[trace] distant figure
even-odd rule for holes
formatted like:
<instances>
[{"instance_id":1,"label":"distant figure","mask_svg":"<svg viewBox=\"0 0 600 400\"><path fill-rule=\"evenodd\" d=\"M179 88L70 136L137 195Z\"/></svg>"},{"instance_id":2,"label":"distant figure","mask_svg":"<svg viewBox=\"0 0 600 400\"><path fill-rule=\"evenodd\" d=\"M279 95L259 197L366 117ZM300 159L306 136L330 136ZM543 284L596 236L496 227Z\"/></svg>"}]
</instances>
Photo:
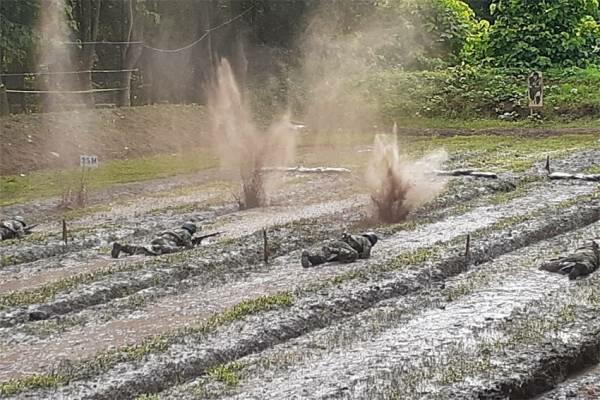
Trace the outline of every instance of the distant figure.
<instances>
[{"instance_id":1,"label":"distant figure","mask_svg":"<svg viewBox=\"0 0 600 400\"><path fill-rule=\"evenodd\" d=\"M569 279L573 280L578 277L587 275L597 270L600 266L600 238L598 238L579 248L572 254L554 259L543 263L540 267L541 270L568 275Z\"/></svg>"},{"instance_id":2,"label":"distant figure","mask_svg":"<svg viewBox=\"0 0 600 400\"><path fill-rule=\"evenodd\" d=\"M22 216L17 216L13 219L0 222L0 240L19 238L19 239L30 233L26 223Z\"/></svg>"},{"instance_id":3,"label":"distant figure","mask_svg":"<svg viewBox=\"0 0 600 400\"><path fill-rule=\"evenodd\" d=\"M304 268L307 268L329 262L334 262L351 263L359 259L366 259L370 257L372 247L377 243L378 239L376 234L370 232L357 235L351 235L344 233L341 240L336 240L323 247L320 251L312 252L305 250L302 252L301 263Z\"/></svg>"},{"instance_id":4,"label":"distant figure","mask_svg":"<svg viewBox=\"0 0 600 400\"><path fill-rule=\"evenodd\" d=\"M110 255L114 258L118 258L121 252L131 255L138 255L157 256L163 254L175 253L186 249L190 249L194 247L194 241L192 237L196 233L197 229L196 225L192 222L187 221L180 229L165 231L158 234L147 246L125 245L115 242Z\"/></svg>"},{"instance_id":5,"label":"distant figure","mask_svg":"<svg viewBox=\"0 0 600 400\"><path fill-rule=\"evenodd\" d=\"M543 97L542 75L538 72L533 72L529 77L529 106L541 106Z\"/></svg>"}]
</instances>

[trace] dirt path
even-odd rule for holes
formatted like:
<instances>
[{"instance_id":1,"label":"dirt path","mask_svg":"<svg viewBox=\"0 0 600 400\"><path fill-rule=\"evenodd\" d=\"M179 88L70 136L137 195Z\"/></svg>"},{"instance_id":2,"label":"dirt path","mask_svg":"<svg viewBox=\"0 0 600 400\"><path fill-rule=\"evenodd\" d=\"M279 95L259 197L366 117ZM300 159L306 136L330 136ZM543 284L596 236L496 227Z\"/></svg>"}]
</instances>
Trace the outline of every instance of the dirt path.
<instances>
[{"instance_id":1,"label":"dirt path","mask_svg":"<svg viewBox=\"0 0 600 400\"><path fill-rule=\"evenodd\" d=\"M433 307L378 334L374 332L366 337L356 333L352 342L347 345L326 344L319 340L319 345L308 338L301 338L269 350L264 355L250 356L255 362L263 358L263 369L235 390L242 394L232 397L238 399L275 399L301 397L320 399L343 397L356 398L383 398L386 386L398 385L393 393L408 396L410 374L418 370L423 374L424 394L430 392L449 362L458 370L471 360L479 358L478 347L492 343L506 335L501 328L503 321L509 320L514 310L524 309L547 297L558 305L569 300L565 289L573 285L565 277L537 270L537 263L547 252L549 246L565 251L600 233L600 223L588 227L565 235L561 238L543 242L498 258L476 268L481 272L487 271L489 282L474 287L474 292L441 307ZM336 337L326 332L335 329L331 327L309 335L313 340ZM277 371L277 361L285 360L284 349L290 350L285 356L295 360ZM385 321L385 311L375 318L362 320L363 324L376 324L377 317ZM459 276L454 280L466 284L476 273ZM399 308L404 299L400 299L398 305L386 304L389 309ZM292 353L303 352L307 354L293 358ZM410 393L410 398L419 398L419 393ZM267 362L269 355L274 362L272 366Z\"/></svg>"},{"instance_id":2,"label":"dirt path","mask_svg":"<svg viewBox=\"0 0 600 400\"><path fill-rule=\"evenodd\" d=\"M345 188L346 179L335 179L331 176L313 176L285 185L285 191L302 193L309 185L326 183L331 190L324 196L305 195L293 206L274 206L251 210L238 211L225 207L221 210L212 206L220 201L227 189L210 185L208 189L202 188L198 191L194 189L192 194L177 196L142 197L133 204L114 205L108 210L86 216L70 223L70 229L87 231L87 233L74 233L77 240L86 237L98 239L98 244L87 250L63 253L58 236L61 225L57 222L40 226L40 232L52 232L53 240L61 251L57 256L36 261L7 267L0 269L0 290L30 289L41 286L49 282L79 273L89 273L104 267L114 265L105 248L101 254L97 254L101 246L108 246L114 240L140 242L149 241L155 232L171 228L187 219L194 218L205 231L222 231L221 239L233 239L252 234L261 229L303 219L320 217L346 211L352 208L366 209L368 201L366 195L353 196L340 200L327 201ZM4 247L5 254L20 254L24 251L38 251L23 249L23 243L18 242ZM48 243L31 245L34 249L38 247L41 252L47 251ZM285 195L281 193L275 196L275 202ZM161 210L153 214L152 210Z\"/></svg>"},{"instance_id":3,"label":"dirt path","mask_svg":"<svg viewBox=\"0 0 600 400\"><path fill-rule=\"evenodd\" d=\"M596 400L600 398L600 365L596 365L586 369L580 373L567 379L559 384L558 387L551 391L535 398L534 400L562 400L566 399L587 400Z\"/></svg>"},{"instance_id":4,"label":"dirt path","mask_svg":"<svg viewBox=\"0 0 600 400\"><path fill-rule=\"evenodd\" d=\"M362 268L366 265L376 265L403 252L430 245L440 241L448 241L477 229L489 226L503 218L525 214L594 190L592 186L566 186L560 185L539 188L526 196L499 206L484 206L458 216L452 216L436 223L423 226L411 232L400 232L378 245L372 259L351 265L333 265L306 271L298 265L297 254L292 253L277 260L267 273L252 273L243 281L214 289L196 288L184 294L166 297L127 318L113 321L103 325L94 325L69 331L57 337L24 346L16 345L0 355L0 380L40 372L57 362L61 358L76 360L91 356L98 351L112 347L136 342L149 335L170 331L175 326L184 326L190 322L204 319L211 313L224 310L227 306L238 303L242 300L316 283L345 271ZM331 210L331 207L321 207L316 210ZM333 210L340 210L337 203ZM346 205L352 208L352 201Z\"/></svg>"}]
</instances>

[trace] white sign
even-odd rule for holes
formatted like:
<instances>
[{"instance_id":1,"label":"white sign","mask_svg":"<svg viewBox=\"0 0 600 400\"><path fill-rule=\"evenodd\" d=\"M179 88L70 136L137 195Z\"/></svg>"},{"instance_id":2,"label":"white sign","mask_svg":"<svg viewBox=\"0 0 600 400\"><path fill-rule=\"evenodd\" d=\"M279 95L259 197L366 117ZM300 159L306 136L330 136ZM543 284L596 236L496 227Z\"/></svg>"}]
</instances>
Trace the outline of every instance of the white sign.
<instances>
[{"instance_id":1,"label":"white sign","mask_svg":"<svg viewBox=\"0 0 600 400\"><path fill-rule=\"evenodd\" d=\"M97 168L98 166L98 159L96 155L80 155L80 166L83 168Z\"/></svg>"},{"instance_id":2,"label":"white sign","mask_svg":"<svg viewBox=\"0 0 600 400\"><path fill-rule=\"evenodd\" d=\"M528 93L529 107L533 108L536 107L543 107L543 76L541 72L535 72L531 73L528 79Z\"/></svg>"}]
</instances>

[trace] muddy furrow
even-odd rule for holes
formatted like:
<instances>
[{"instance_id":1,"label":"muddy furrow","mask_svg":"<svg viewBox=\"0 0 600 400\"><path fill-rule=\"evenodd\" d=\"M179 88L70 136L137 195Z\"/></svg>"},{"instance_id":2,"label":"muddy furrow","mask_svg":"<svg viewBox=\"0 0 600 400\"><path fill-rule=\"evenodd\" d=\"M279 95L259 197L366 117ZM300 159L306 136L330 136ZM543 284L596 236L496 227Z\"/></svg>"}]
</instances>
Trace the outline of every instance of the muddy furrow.
<instances>
[{"instance_id":1,"label":"muddy furrow","mask_svg":"<svg viewBox=\"0 0 600 400\"><path fill-rule=\"evenodd\" d=\"M419 393L411 372L421 370L423 381L436 382L443 368L439 361L449 361L460 352L467 353L505 335L498 328L511 317L512 311L533 304L555 292L563 290L571 284L562 276L549 274L537 269L538 260L547 257L548 248L567 252L600 233L600 224L596 224L499 257L451 280L444 290L429 291L429 304L421 310L407 309L406 298L375 307L349 319L254 355L238 360L243 369L239 374L245 378L235 389L238 398L269 399L292 398L382 398L394 394L399 398L418 398L429 393ZM161 398L178 399L200 397L200 393L210 394L209 382L201 380L172 390ZM220 394L224 395L234 390L221 387ZM219 393L218 387L212 387L212 395ZM464 287L470 291L459 292Z\"/></svg>"},{"instance_id":2,"label":"muddy furrow","mask_svg":"<svg viewBox=\"0 0 600 400\"><path fill-rule=\"evenodd\" d=\"M262 240L252 233L247 236L227 241L223 241L184 252L162 257L144 258L133 263L125 260L114 262L113 266L115 270L110 272L106 277L101 276L91 283L80 286L69 292L56 295L53 300L42 304L34 304L27 307L11 307L7 310L0 311L0 327L7 327L33 320L43 320L53 316L66 314L128 295L150 287L175 285L180 282L216 269L241 272L260 264L262 257ZM278 250L273 252L273 257L297 249L301 240L294 230L301 229L301 224L297 223L293 226L285 225L271 228L270 235L272 244L280 244ZM303 225L312 226L311 220L305 220ZM334 209L325 208L334 214L339 208ZM348 202L346 207L353 207L354 203ZM321 240L325 237L318 236L313 240ZM336 232L341 226L335 224ZM126 271L118 271L122 267ZM333 232L321 232L324 234Z\"/></svg>"},{"instance_id":3,"label":"muddy furrow","mask_svg":"<svg viewBox=\"0 0 600 400\"><path fill-rule=\"evenodd\" d=\"M168 208L160 209L155 212L136 214L139 210L134 206L113 206L111 210L105 213L97 213L69 223L70 244L64 246L60 237L61 223L43 224L33 241L27 238L22 241L12 241L8 244L0 243L1 250L0 264L8 267L0 268L0 281L21 280L20 271L25 279L31 270L38 272L44 263L35 263L36 260L51 258L59 260L66 255L90 248L101 249L103 254L108 254L108 246L114 241L136 242L140 243L149 242L155 233L178 226L186 220L196 220L200 226L212 231L217 226L226 231L221 237L226 238L239 237L244 234L253 233L251 229L245 229L242 233L239 226L245 223L246 214L258 229L269 226L275 221L285 222L346 209L348 201L333 200L328 202L321 198L321 205L314 205L312 197L306 196L293 207L272 207L246 212L238 212L232 204L213 207L206 201L214 197L214 191L210 193L199 193L182 197L188 200L195 199L194 207L177 203L178 197L165 197L170 204ZM79 262L80 273L87 273L88 266L86 262ZM299 183L286 186L288 190L298 190ZM58 270L54 267L49 276L59 276ZM67 268L63 276L67 276L71 268ZM304 206L307 210L305 217L302 212ZM282 198L282 193L276 199Z\"/></svg>"},{"instance_id":4,"label":"muddy furrow","mask_svg":"<svg viewBox=\"0 0 600 400\"><path fill-rule=\"evenodd\" d=\"M462 250L461 246L450 248L440 260L409 271L390 272L377 280L362 283L353 281L339 288L331 288L323 293L313 293L299 299L291 309L279 312L271 312L261 318L253 317L232 325L210 337L186 337L181 345L171 346L168 351L148 358L141 364L123 364L91 381L73 382L67 387L61 389L56 394L74 398L93 398L102 399L127 398L139 393L163 389L181 380L197 377L213 366L236 359L329 325L336 320L356 314L373 306L381 301L421 290L430 286L432 279L439 281L464 271L464 257L452 255ZM596 221L600 218L600 203L564 209L561 215L556 215L556 210L548 210L548 213L534 221L513 226L513 230L494 233L471 253L471 262L475 264L529 245L543 239L561 234ZM32 392L29 396L40 395Z\"/></svg>"},{"instance_id":5,"label":"muddy furrow","mask_svg":"<svg viewBox=\"0 0 600 400\"><path fill-rule=\"evenodd\" d=\"M585 400L595 400L600 398L600 365L597 365L581 370L584 365L580 365L576 374L572 374L568 379L560 383L556 388L551 391L535 397L535 400L562 400L566 399Z\"/></svg>"},{"instance_id":6,"label":"muddy furrow","mask_svg":"<svg viewBox=\"0 0 600 400\"><path fill-rule=\"evenodd\" d=\"M466 379L441 390L442 395L450 398L470 400L481 399L532 399L554 387L570 375L584 371L600 361L600 308L598 284L600 280L595 276L587 280L569 285L561 291L543 299L534 306L518 310L510 317L510 325L504 326L503 330L507 338L492 344L500 350L491 354L492 368L486 371L479 371L470 379ZM593 385L591 393L579 392L573 392L578 399L596 399Z\"/></svg>"},{"instance_id":7,"label":"muddy furrow","mask_svg":"<svg viewBox=\"0 0 600 400\"><path fill-rule=\"evenodd\" d=\"M552 200L548 205L557 204L576 195L588 192L592 188L587 186L570 186L556 185L553 192L547 188L538 188L527 196L491 210L489 206L481 207L462 215L452 216L439 222L423 226L409 232L400 232L380 243L372 259L357 265L334 265L307 271L299 267L297 252L277 259L267 272L251 274L239 282L230 283L212 288L201 285L181 294L165 297L136 312L130 319L126 317L100 325L94 325L69 332L58 339L58 347L62 346L63 340L80 343L73 353L86 356L109 346L117 346L137 341L148 335L161 333L175 325L181 325L200 318L206 318L210 313L222 310L230 304L235 304L254 297L313 285L339 274L362 269L385 262L395 255L419 248L430 246L438 242L447 242L474 230L492 225L500 219L523 214L540 208L539 198L551 192ZM31 318L43 319L73 311L57 301L44 305L32 306L18 314L8 314L9 318ZM260 255L253 246L246 255L224 263L231 269L233 262L247 263L258 262ZM8 363L27 352L35 352L36 347L29 341L24 348L17 346L6 357ZM148 272L140 276L132 272L139 287L146 282L152 283L155 276ZM39 345L48 350L52 344L43 340ZM70 304L81 306L83 300L76 298ZM31 362L31 366L48 362L41 359ZM122 279L116 281L120 288L125 286ZM229 301L221 300L225 294ZM18 319L11 324L6 322L7 327L13 325ZM60 306L60 313L53 312ZM45 351L50 356L52 352Z\"/></svg>"},{"instance_id":8,"label":"muddy furrow","mask_svg":"<svg viewBox=\"0 0 600 400\"><path fill-rule=\"evenodd\" d=\"M238 237L244 233L238 232L238 225L246 212L237 212L237 206L232 203L224 203L224 198L230 195L231 185L216 185L212 183L199 188L185 189L192 192L184 195L165 193L157 193L131 201L113 204L109 203L99 205L100 209L82 217L68 222L69 245L65 246L62 242L62 226L60 220L41 224L35 229L35 234L20 241L11 241L7 243L0 243L0 274L3 267L18 264L28 263L55 256L60 256L85 249L107 247L112 241L128 241L148 242L156 232L179 226L186 220L195 220L201 225L210 226L223 224L232 231L232 236ZM328 196L317 198L313 196L303 196L295 202L296 211L301 207L307 207L309 214L317 215L326 210L316 210L315 202L322 203L321 208L326 209L337 201L336 196L330 196L347 181L343 179L338 182L331 182L331 177L312 177L308 183L316 185L327 183L332 190ZM286 212L293 207L268 207L251 212L255 224L269 226L269 219L290 220ZM288 193L301 192L300 188L307 183L303 179L297 182L284 185ZM276 203L286 198L283 192L273 195ZM85 265L81 265L82 270L85 271ZM246 233L252 230L247 228Z\"/></svg>"},{"instance_id":9,"label":"muddy furrow","mask_svg":"<svg viewBox=\"0 0 600 400\"><path fill-rule=\"evenodd\" d=\"M212 229L219 229L225 232L224 237L241 239L244 235L251 236L257 230L270 224L284 224L294 222L301 215L303 219L310 218L328 225L335 226L340 224L329 220L328 216L353 210L354 218L361 213L356 210L362 210L365 214L367 201L366 196L356 196L349 199L314 205L307 205L300 214L297 208L293 209L280 207L258 210L253 210L247 213L234 213L225 215L217 219ZM87 273L92 273L106 267L118 265L110 260L105 256L95 257L86 257L86 262L73 260L68 262L57 260L57 264L40 262L11 268L3 273L9 277L2 280L2 285L11 288L31 289L27 282L39 287L50 280L69 276L75 271L80 274ZM468 199L472 199L487 193L494 193L504 187L503 185L489 184L481 186L481 182L470 179L463 183L461 191L457 193L457 187L447 195L452 199L451 204ZM60 315L80 309L85 306L99 304L95 298L89 298L90 293L87 289L84 295L88 300L75 297L69 301L77 304L79 308L69 308L64 301L57 304L44 307L33 307L29 312L34 312L37 319L45 319L53 315ZM142 288L146 288L149 282L159 279L164 280L164 276L158 277L153 276L142 282L136 282L137 286L128 291L123 290L114 292L106 288L101 298L108 300L130 294ZM19 322L27 321L25 313L15 314L10 313L11 322L2 322L0 314L0 325L9 326ZM434 211L440 204L434 204L418 213L427 215ZM129 235L140 236L139 231L149 232L148 226L128 233ZM38 263L52 269L42 272L36 267ZM124 289L123 282L118 282L119 288ZM82 258L76 256L72 258Z\"/></svg>"}]
</instances>

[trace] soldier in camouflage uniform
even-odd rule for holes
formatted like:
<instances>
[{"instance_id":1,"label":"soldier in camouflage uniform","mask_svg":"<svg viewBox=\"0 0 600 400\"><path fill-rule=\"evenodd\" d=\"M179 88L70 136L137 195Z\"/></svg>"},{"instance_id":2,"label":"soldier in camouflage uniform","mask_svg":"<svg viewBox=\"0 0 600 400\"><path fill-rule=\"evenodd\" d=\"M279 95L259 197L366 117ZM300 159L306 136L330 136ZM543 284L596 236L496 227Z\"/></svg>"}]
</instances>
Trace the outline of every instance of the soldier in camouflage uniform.
<instances>
[{"instance_id":1,"label":"soldier in camouflage uniform","mask_svg":"<svg viewBox=\"0 0 600 400\"><path fill-rule=\"evenodd\" d=\"M178 252L185 249L190 249L194 247L192 237L196 233L197 229L196 225L192 222L186 222L180 229L169 231L165 231L160 233L151 241L149 246L145 246L123 245L115 242L110 255L114 258L118 258L121 252L131 255L135 255L139 254L143 255L154 256Z\"/></svg>"},{"instance_id":2,"label":"soldier in camouflage uniform","mask_svg":"<svg viewBox=\"0 0 600 400\"><path fill-rule=\"evenodd\" d=\"M558 258L543 263L540 267L541 270L563 274L568 276L571 281L578 277L587 275L597 270L600 266L600 238L598 238L577 249L574 253Z\"/></svg>"},{"instance_id":3,"label":"soldier in camouflage uniform","mask_svg":"<svg viewBox=\"0 0 600 400\"><path fill-rule=\"evenodd\" d=\"M344 233L341 240L336 240L331 242L327 245L322 247L321 251L311 252L304 250L301 257L301 263L304 268L307 268L329 262L337 261L343 263L350 263L359 259L366 259L370 257L371 249L378 242L378 237L373 233L364 233L360 235L352 235Z\"/></svg>"},{"instance_id":4,"label":"soldier in camouflage uniform","mask_svg":"<svg viewBox=\"0 0 600 400\"><path fill-rule=\"evenodd\" d=\"M30 232L26 229L27 225L24 220L22 216L18 216L11 220L2 221L0 224L0 240L19 238L19 239L23 237Z\"/></svg>"}]
</instances>

